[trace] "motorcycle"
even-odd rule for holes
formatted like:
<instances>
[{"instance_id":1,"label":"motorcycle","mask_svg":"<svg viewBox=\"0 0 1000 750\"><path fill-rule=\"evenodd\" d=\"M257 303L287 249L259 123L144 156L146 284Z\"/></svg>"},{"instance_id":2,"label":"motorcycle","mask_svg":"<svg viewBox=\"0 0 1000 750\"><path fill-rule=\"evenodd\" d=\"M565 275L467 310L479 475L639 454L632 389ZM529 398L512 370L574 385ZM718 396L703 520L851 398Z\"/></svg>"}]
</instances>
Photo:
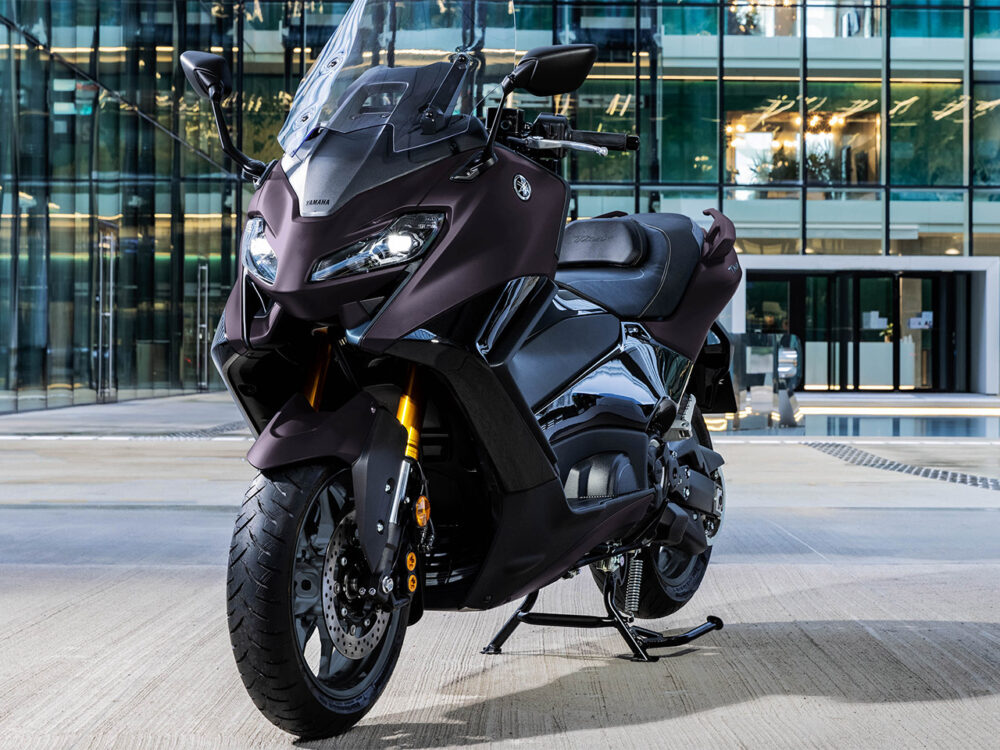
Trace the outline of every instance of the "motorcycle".
<instances>
[{"instance_id":1,"label":"motorcycle","mask_svg":"<svg viewBox=\"0 0 1000 750\"><path fill-rule=\"evenodd\" d=\"M241 240L241 266L212 343L211 356L256 439L246 458L257 470L236 522L229 560L228 619L235 659L245 687L262 713L278 727L305 738L344 733L372 708L394 670L406 632L428 610L485 610L527 597L484 653L498 653L518 624L616 628L637 660L653 660L649 649L686 642L722 624L715 618L681 636L663 636L634 622L673 614L691 600L703 578L725 513L722 457L713 451L703 414L735 411L727 334L715 320L741 281L732 222L712 208L710 230L679 214L610 214L567 223L570 191L559 166L571 150L600 155L639 148L635 135L575 130L563 115L541 113L531 122L510 97L543 102L578 90L597 58L595 46L574 44L535 48L516 60L512 9L507 0L398 4L384 0L355 0L299 87L279 139L285 156L267 165L238 151L229 134L221 104L232 92L232 77L221 56L191 51L180 56L189 83L212 107L225 153L255 185ZM539 588L589 567L603 594L606 614L596 618L532 612Z\"/></svg>"}]
</instances>

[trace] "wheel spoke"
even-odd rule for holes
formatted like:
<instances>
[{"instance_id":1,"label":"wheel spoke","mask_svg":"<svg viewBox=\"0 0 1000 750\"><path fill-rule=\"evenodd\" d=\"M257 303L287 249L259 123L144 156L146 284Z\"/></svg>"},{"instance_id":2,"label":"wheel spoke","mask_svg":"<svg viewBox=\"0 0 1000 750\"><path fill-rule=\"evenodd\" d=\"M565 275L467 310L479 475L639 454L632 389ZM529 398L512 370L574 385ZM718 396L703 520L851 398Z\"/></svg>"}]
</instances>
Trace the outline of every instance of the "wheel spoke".
<instances>
[{"instance_id":1,"label":"wheel spoke","mask_svg":"<svg viewBox=\"0 0 1000 750\"><path fill-rule=\"evenodd\" d=\"M314 595L306 595L297 592L293 601L293 615L297 617L310 613L316 614L319 603L319 596L318 592Z\"/></svg>"},{"instance_id":2,"label":"wheel spoke","mask_svg":"<svg viewBox=\"0 0 1000 750\"><path fill-rule=\"evenodd\" d=\"M319 668L317 677L321 679L331 679L332 666L334 651L333 643L328 636L324 638L321 631L321 655Z\"/></svg>"},{"instance_id":3,"label":"wheel spoke","mask_svg":"<svg viewBox=\"0 0 1000 750\"><path fill-rule=\"evenodd\" d=\"M322 492L317 499L317 504L319 507L319 520L314 539L314 545L319 549L325 549L334 530L335 524L332 512L330 505L331 499L329 492Z\"/></svg>"},{"instance_id":4,"label":"wheel spoke","mask_svg":"<svg viewBox=\"0 0 1000 750\"><path fill-rule=\"evenodd\" d=\"M293 620L300 651L303 651L307 642L317 627L317 618L315 615L311 616L304 616L296 615Z\"/></svg>"}]
</instances>

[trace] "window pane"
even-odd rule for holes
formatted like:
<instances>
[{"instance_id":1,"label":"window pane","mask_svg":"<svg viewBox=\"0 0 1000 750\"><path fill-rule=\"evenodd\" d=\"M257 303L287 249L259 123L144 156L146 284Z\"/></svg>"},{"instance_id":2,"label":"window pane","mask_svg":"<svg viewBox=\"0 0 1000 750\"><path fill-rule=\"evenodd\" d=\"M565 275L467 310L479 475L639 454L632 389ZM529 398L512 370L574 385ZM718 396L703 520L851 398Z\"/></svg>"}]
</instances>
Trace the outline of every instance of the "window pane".
<instances>
[{"instance_id":1,"label":"window pane","mask_svg":"<svg viewBox=\"0 0 1000 750\"><path fill-rule=\"evenodd\" d=\"M806 253L865 254L881 254L882 248L884 217L884 205L881 191L855 190L811 190L807 193L806 212Z\"/></svg>"},{"instance_id":2,"label":"window pane","mask_svg":"<svg viewBox=\"0 0 1000 750\"><path fill-rule=\"evenodd\" d=\"M14 344L12 318L13 278L14 207L16 194L13 182L14 167L12 160L13 134L15 126L15 101L10 86L0 83L0 414L16 409L15 380L11 376L12 344ZM12 64L10 52L11 34L6 26L0 24L0 47L7 51L0 53L0 81L9 81L12 73Z\"/></svg>"},{"instance_id":3,"label":"window pane","mask_svg":"<svg viewBox=\"0 0 1000 750\"><path fill-rule=\"evenodd\" d=\"M654 187L647 187L640 190L640 210L644 212L677 213L688 216L707 229L713 221L702 213L705 209L718 207L718 191L714 188L676 188L672 187L659 189Z\"/></svg>"},{"instance_id":4,"label":"window pane","mask_svg":"<svg viewBox=\"0 0 1000 750\"><path fill-rule=\"evenodd\" d=\"M811 79L808 83L806 131L806 180L816 184L853 184L878 183L880 179L881 111L881 85L878 81L850 82Z\"/></svg>"},{"instance_id":5,"label":"window pane","mask_svg":"<svg viewBox=\"0 0 1000 750\"><path fill-rule=\"evenodd\" d=\"M746 281L746 299L747 331L756 334L776 334L781 335L787 332L789 327L790 285L789 281L751 280Z\"/></svg>"},{"instance_id":6,"label":"window pane","mask_svg":"<svg viewBox=\"0 0 1000 750\"><path fill-rule=\"evenodd\" d=\"M793 5L765 5L738 2L725 6L725 36L724 40L725 74L722 123L725 143L725 182L746 185L799 182L802 121L800 114L800 66L801 62L800 9Z\"/></svg>"},{"instance_id":7,"label":"window pane","mask_svg":"<svg viewBox=\"0 0 1000 750\"><path fill-rule=\"evenodd\" d=\"M583 130L624 133L635 133L639 104L635 96L635 6L631 3L603 3L599 5L569 6L558 13L559 37L562 42L595 44L599 49L597 61L586 83L574 93L553 97L553 111L569 116L572 127ZM635 155L629 152L611 152L606 158L572 151L568 159L568 178L572 181L629 182L634 181Z\"/></svg>"},{"instance_id":8,"label":"window pane","mask_svg":"<svg viewBox=\"0 0 1000 750\"><path fill-rule=\"evenodd\" d=\"M724 87L726 159L726 182L744 185L756 185L774 183L796 183L799 179L799 144L802 121L798 111L799 84L797 77L765 82L730 80L728 76Z\"/></svg>"},{"instance_id":9,"label":"window pane","mask_svg":"<svg viewBox=\"0 0 1000 750\"><path fill-rule=\"evenodd\" d=\"M989 83L976 83L973 87L974 98L972 131L973 137L973 150L971 170L973 185L1000 185L1000 82Z\"/></svg>"},{"instance_id":10,"label":"window pane","mask_svg":"<svg viewBox=\"0 0 1000 750\"><path fill-rule=\"evenodd\" d=\"M724 192L723 212L734 222L737 238L737 252L777 254L801 253L801 192L797 189L727 188Z\"/></svg>"},{"instance_id":11,"label":"window pane","mask_svg":"<svg viewBox=\"0 0 1000 750\"><path fill-rule=\"evenodd\" d=\"M642 60L650 72L642 77L644 97L648 103L650 125L642 129L642 177L648 181L705 182L717 180L718 124L717 84L718 66L718 8L698 7L649 8L646 12L655 22L657 42L646 47Z\"/></svg>"},{"instance_id":12,"label":"window pane","mask_svg":"<svg viewBox=\"0 0 1000 750\"><path fill-rule=\"evenodd\" d=\"M899 390L928 389L934 386L935 353L934 341L936 325L940 325L940 320L935 321L934 314L939 308L934 299L934 281L929 278L910 278L904 277L899 279L899 353L900 373Z\"/></svg>"},{"instance_id":13,"label":"window pane","mask_svg":"<svg viewBox=\"0 0 1000 750\"><path fill-rule=\"evenodd\" d=\"M750 37L795 37L799 35L799 21L800 9L795 5L767 5L739 0L727 5L726 28L726 35Z\"/></svg>"},{"instance_id":14,"label":"window pane","mask_svg":"<svg viewBox=\"0 0 1000 750\"><path fill-rule=\"evenodd\" d=\"M975 190L973 201L973 254L978 255L1000 255L1000 191Z\"/></svg>"},{"instance_id":15,"label":"window pane","mask_svg":"<svg viewBox=\"0 0 1000 750\"><path fill-rule=\"evenodd\" d=\"M869 49L870 45L858 42L862 40L878 39L881 35L884 9L863 3L851 4L840 3L835 0L822 0L818 2L809 2L806 14L807 35L810 39L809 48L810 63L813 59L828 57L826 46L821 43L816 47L813 40L838 40L837 46L840 51L836 58L858 61L868 58L881 58L881 49ZM867 54L857 55L858 50Z\"/></svg>"},{"instance_id":16,"label":"window pane","mask_svg":"<svg viewBox=\"0 0 1000 750\"><path fill-rule=\"evenodd\" d=\"M891 194L890 213L890 254L959 255L964 253L964 235L967 208L965 191L893 190Z\"/></svg>"},{"instance_id":17,"label":"window pane","mask_svg":"<svg viewBox=\"0 0 1000 750\"><path fill-rule=\"evenodd\" d=\"M836 378L831 376L835 371L833 365L839 349L832 335L832 328L835 317L834 280L824 276L810 276L805 279L805 327L803 387L806 390L825 390L835 385Z\"/></svg>"},{"instance_id":18,"label":"window pane","mask_svg":"<svg viewBox=\"0 0 1000 750\"><path fill-rule=\"evenodd\" d=\"M580 187L572 190L572 199L570 209L570 219L583 219L590 218L614 211L622 211L626 213L635 213L635 199L634 192L631 188L609 187Z\"/></svg>"},{"instance_id":19,"label":"window pane","mask_svg":"<svg viewBox=\"0 0 1000 750\"><path fill-rule=\"evenodd\" d=\"M968 108L968 96L963 92L964 60L964 41L962 37L963 11L948 9L928 9L922 10L892 9L892 36L890 45L891 75L888 110L890 139L890 181L896 185L963 185L966 154L964 143L964 124Z\"/></svg>"},{"instance_id":20,"label":"window pane","mask_svg":"<svg viewBox=\"0 0 1000 750\"><path fill-rule=\"evenodd\" d=\"M973 59L975 67L973 72L972 145L971 179L974 185L1000 185L1000 10L974 11L973 18L974 35L973 40Z\"/></svg>"}]
</instances>

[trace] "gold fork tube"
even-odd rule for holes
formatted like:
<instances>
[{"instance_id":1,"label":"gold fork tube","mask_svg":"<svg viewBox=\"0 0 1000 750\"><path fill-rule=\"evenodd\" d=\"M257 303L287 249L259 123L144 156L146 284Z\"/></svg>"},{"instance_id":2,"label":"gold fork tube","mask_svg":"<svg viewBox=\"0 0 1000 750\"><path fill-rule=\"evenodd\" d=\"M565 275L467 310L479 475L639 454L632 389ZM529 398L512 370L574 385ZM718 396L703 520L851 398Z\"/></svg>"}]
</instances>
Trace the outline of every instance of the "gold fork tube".
<instances>
[{"instance_id":1,"label":"gold fork tube","mask_svg":"<svg viewBox=\"0 0 1000 750\"><path fill-rule=\"evenodd\" d=\"M324 387L327 377L332 350L332 346L326 328L316 333L322 338L317 347L316 358L307 377L304 395L314 410L319 410L322 400Z\"/></svg>"},{"instance_id":2,"label":"gold fork tube","mask_svg":"<svg viewBox=\"0 0 1000 750\"><path fill-rule=\"evenodd\" d=\"M407 431L407 439L406 456L414 461L418 459L420 435L419 428L421 417L421 403L417 385L417 369L415 365L411 365L409 371L406 385L400 397L397 410L397 419Z\"/></svg>"}]
</instances>

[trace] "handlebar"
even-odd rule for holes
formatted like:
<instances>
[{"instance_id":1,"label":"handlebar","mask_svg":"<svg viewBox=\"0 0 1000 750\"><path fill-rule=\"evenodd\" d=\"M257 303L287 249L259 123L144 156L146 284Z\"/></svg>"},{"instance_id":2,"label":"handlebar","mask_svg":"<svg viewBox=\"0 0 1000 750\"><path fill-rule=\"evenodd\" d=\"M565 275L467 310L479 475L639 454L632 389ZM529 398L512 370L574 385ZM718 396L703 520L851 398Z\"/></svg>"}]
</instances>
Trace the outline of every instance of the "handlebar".
<instances>
[{"instance_id":1,"label":"handlebar","mask_svg":"<svg viewBox=\"0 0 1000 750\"><path fill-rule=\"evenodd\" d=\"M604 148L615 151L636 151L639 146L639 136L627 134L576 130L571 130L567 135L568 140Z\"/></svg>"},{"instance_id":2,"label":"handlebar","mask_svg":"<svg viewBox=\"0 0 1000 750\"><path fill-rule=\"evenodd\" d=\"M494 117L500 117L499 130L502 134L502 142L517 149L526 149L530 151L549 150L553 155L544 157L548 159L561 158L570 150L585 151L606 155L608 151L636 151L639 147L639 137L631 134L577 130L572 130L567 116L541 112L532 123L525 123L523 109L505 108L499 112L495 109L490 109L489 118L492 127Z\"/></svg>"},{"instance_id":3,"label":"handlebar","mask_svg":"<svg viewBox=\"0 0 1000 750\"><path fill-rule=\"evenodd\" d=\"M535 150L552 149L566 149L592 152L605 157L609 153L606 147L594 145L579 141L567 140L548 139L535 136L528 136L527 138L515 140L519 144L523 144L524 147Z\"/></svg>"}]
</instances>

